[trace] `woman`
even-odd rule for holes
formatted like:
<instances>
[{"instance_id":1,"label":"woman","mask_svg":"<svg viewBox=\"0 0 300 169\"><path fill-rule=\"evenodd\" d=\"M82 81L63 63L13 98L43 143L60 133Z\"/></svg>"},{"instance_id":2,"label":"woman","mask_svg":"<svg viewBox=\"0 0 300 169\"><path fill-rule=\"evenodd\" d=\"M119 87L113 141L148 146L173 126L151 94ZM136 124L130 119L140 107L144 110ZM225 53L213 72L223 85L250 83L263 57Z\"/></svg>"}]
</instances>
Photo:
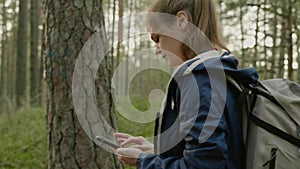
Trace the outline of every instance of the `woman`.
<instances>
[{"instance_id":1,"label":"woman","mask_svg":"<svg viewBox=\"0 0 300 169\"><path fill-rule=\"evenodd\" d=\"M225 74L234 78L238 77L242 83L247 84L255 82L259 77L254 69L247 69L239 70L237 67L237 60L229 54L229 50L224 44L221 39L221 34L218 28L218 21L214 5L213 0L156 0L148 12L162 13L161 17L151 17L152 13L148 18L148 29L150 30L152 39L157 45L157 49L156 53L162 55L168 62L170 66L180 66L172 77L168 86L166 101L161 113L156 121L154 145L142 137L134 137L128 134L122 133L116 133L115 135L122 146L131 145L130 147L116 149L120 160L129 165L144 169L161 168L197 168L201 169L206 168L210 169L217 168L241 169L244 165L244 151L242 131L242 117L237 105L237 99L240 93L232 86L226 82ZM172 15L176 19L169 19L166 25L167 15ZM193 26L198 28L201 33L192 29ZM207 36L207 41L203 36ZM221 52L223 50L228 52Z\"/></svg>"}]
</instances>

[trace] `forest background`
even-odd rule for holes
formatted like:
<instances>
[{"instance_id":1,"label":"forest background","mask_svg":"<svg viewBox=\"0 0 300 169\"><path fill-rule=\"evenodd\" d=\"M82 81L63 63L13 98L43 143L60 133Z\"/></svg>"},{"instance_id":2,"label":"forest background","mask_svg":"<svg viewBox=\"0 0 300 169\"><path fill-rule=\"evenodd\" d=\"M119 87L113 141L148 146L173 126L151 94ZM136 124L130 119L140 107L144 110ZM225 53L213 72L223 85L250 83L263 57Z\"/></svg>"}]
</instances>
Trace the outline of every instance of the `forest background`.
<instances>
[{"instance_id":1,"label":"forest background","mask_svg":"<svg viewBox=\"0 0 300 169\"><path fill-rule=\"evenodd\" d=\"M119 83L125 85L120 90L124 95L129 94L132 105L138 110L143 111L147 110L150 105L148 99L149 93L154 89L165 90L168 81L169 75L157 70L151 69L141 72L129 82L128 73L146 65L155 65L163 61L160 57L153 57L153 53L146 54L141 57L130 58L134 53L146 48L155 48L149 37L131 36L131 28L139 21L131 17L140 12L145 12L152 0L62 0L58 1L44 0L0 0L0 168L125 168L113 155L100 148L84 133L77 119L72 100L72 77L76 60L85 42L99 29L105 26L105 35L110 45L114 46L107 54L105 61L100 65L95 83L98 104L108 122L115 128L135 135L152 136L153 122L142 124L135 123L123 117L114 107L111 90L113 86L110 79L121 62L128 59L129 63L122 73ZM226 43L233 53L239 60L239 67L254 67L258 70L261 80L273 78L284 78L300 83L300 0L216 0L220 14L220 18ZM130 18L128 23L117 22L124 17Z\"/></svg>"}]
</instances>

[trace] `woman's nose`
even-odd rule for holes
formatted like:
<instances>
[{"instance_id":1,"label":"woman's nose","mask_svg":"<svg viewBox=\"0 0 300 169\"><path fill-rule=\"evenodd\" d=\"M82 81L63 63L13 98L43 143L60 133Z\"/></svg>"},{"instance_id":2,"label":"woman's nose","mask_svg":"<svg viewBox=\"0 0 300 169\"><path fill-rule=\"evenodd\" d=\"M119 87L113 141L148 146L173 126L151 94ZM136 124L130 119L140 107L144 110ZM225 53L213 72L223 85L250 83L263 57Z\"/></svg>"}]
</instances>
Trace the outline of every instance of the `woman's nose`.
<instances>
[{"instance_id":1,"label":"woman's nose","mask_svg":"<svg viewBox=\"0 0 300 169\"><path fill-rule=\"evenodd\" d=\"M155 54L158 55L162 54L162 52L160 48L158 46L155 50Z\"/></svg>"}]
</instances>

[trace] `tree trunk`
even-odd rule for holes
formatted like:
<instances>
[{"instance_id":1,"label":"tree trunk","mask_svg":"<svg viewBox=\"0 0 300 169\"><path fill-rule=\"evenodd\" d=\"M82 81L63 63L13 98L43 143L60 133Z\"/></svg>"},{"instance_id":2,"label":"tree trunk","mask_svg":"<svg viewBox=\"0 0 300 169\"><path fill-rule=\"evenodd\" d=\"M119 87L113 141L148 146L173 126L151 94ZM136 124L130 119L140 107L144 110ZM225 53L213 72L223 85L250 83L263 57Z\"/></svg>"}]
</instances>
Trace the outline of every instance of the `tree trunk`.
<instances>
[{"instance_id":1,"label":"tree trunk","mask_svg":"<svg viewBox=\"0 0 300 169\"><path fill-rule=\"evenodd\" d=\"M116 23L115 25L116 19L116 1L118 0L113 0L112 9L113 7L112 11L113 9L112 16L113 14L112 24L112 28L111 33L112 31L111 44L113 45L115 41L115 29ZM114 59L115 51L113 47L111 50L112 69L113 67L113 70L115 66ZM110 1L109 3L111 3Z\"/></svg>"},{"instance_id":2,"label":"tree trunk","mask_svg":"<svg viewBox=\"0 0 300 169\"><path fill-rule=\"evenodd\" d=\"M120 56L123 51L123 46L121 41L123 38L123 28L124 30L123 25L124 27L123 22L123 18L124 8L124 4L123 0L118 0L119 6L119 15L118 30L118 39L117 54L117 60L116 67L120 62Z\"/></svg>"},{"instance_id":3,"label":"tree trunk","mask_svg":"<svg viewBox=\"0 0 300 169\"><path fill-rule=\"evenodd\" d=\"M263 6L264 12L263 22L264 26L264 32L263 30L264 36L264 42L263 59L264 64L263 67L263 77L264 79L268 79L268 66L269 62L268 58L267 53L268 50L266 40L267 42L267 37L270 35L267 35L267 29L269 28L266 28L268 23L267 18L267 13L269 9L268 7L267 9L267 0L264 0Z\"/></svg>"},{"instance_id":4,"label":"tree trunk","mask_svg":"<svg viewBox=\"0 0 300 169\"><path fill-rule=\"evenodd\" d=\"M271 65L270 78L275 78L275 74L276 75L278 71L275 70L276 66L275 63L277 62L274 62L278 59L277 56L277 47L278 49L277 42L277 26L278 22L277 20L278 16L277 11L277 6L275 5L272 7L274 12L273 24L272 22L273 26L272 40L273 44L272 49L272 54L270 63Z\"/></svg>"},{"instance_id":5,"label":"tree trunk","mask_svg":"<svg viewBox=\"0 0 300 169\"><path fill-rule=\"evenodd\" d=\"M26 78L27 74L27 34L27 25L28 0L22 0L20 1L19 2L19 10L18 23L17 44L17 59L16 70L17 68L16 75L16 90L17 108L23 107L26 101L26 92L27 82Z\"/></svg>"},{"instance_id":6,"label":"tree trunk","mask_svg":"<svg viewBox=\"0 0 300 169\"><path fill-rule=\"evenodd\" d=\"M6 84L7 76L5 72L6 72L7 65L7 51L6 53L7 45L7 25L6 27L7 21L6 12L5 1L3 1L2 6L2 28L1 47L1 51L0 66L1 70L0 71L1 72L0 75L0 113L3 111L5 111L4 104L4 98L6 95Z\"/></svg>"},{"instance_id":7,"label":"tree trunk","mask_svg":"<svg viewBox=\"0 0 300 169\"><path fill-rule=\"evenodd\" d=\"M292 36L293 32L292 27L292 1L290 0L288 0L287 11L288 12L286 18L286 28L287 32L286 36L287 42L287 46L288 64L288 78L289 80L293 80L294 76L293 78L293 40Z\"/></svg>"},{"instance_id":8,"label":"tree trunk","mask_svg":"<svg viewBox=\"0 0 300 169\"><path fill-rule=\"evenodd\" d=\"M41 46L42 50L40 50L39 60L40 60L39 68L38 81L38 92L39 94L37 100L38 103L37 104L42 106L46 103L45 92L46 88L45 90L45 64L44 60L45 62L44 56L45 58L45 51L42 49L46 49L47 43L46 45L46 40L47 32L45 31L46 27L46 23L44 20L40 20L43 26L43 32L41 32L42 36L40 37L41 39ZM42 3L41 7L44 9L46 9L45 3ZM42 11L41 9L40 14Z\"/></svg>"},{"instance_id":9,"label":"tree trunk","mask_svg":"<svg viewBox=\"0 0 300 169\"><path fill-rule=\"evenodd\" d=\"M107 152L96 145L84 132L76 116L72 99L71 85L74 65L78 55L84 44L95 31L104 25L104 21L101 0L87 0L65 1L59 1L45 0L46 17L44 50L45 56L45 65L47 88L47 120L48 142L48 168L53 169L70 168L74 169L85 168L94 168L109 169L120 168L121 166L114 155ZM105 116L111 125L115 127L115 115L113 111L110 86L110 80L109 75L111 70L109 58L100 68L96 82L98 104L103 111L101 112L106 112Z\"/></svg>"},{"instance_id":10,"label":"tree trunk","mask_svg":"<svg viewBox=\"0 0 300 169\"><path fill-rule=\"evenodd\" d=\"M242 49L241 60L241 66L242 68L245 67L245 49L244 44L245 38L244 27L243 23L244 13L243 8L245 4L245 2L243 1L241 2L240 3L239 12L240 12L239 16L239 20L241 33L241 46L242 44L241 49L242 47L241 51Z\"/></svg>"},{"instance_id":11,"label":"tree trunk","mask_svg":"<svg viewBox=\"0 0 300 169\"><path fill-rule=\"evenodd\" d=\"M260 4L260 0L257 0L257 9L256 18L257 16L256 23L255 38L254 54L253 61L252 60L253 67L257 67L257 64L258 58L261 58L257 55L259 55L258 46L259 46L258 41L259 41L258 38L258 34L260 30L259 28L261 27L259 27L260 13L261 8ZM260 66L258 69L260 70Z\"/></svg>"},{"instance_id":12,"label":"tree trunk","mask_svg":"<svg viewBox=\"0 0 300 169\"><path fill-rule=\"evenodd\" d=\"M285 56L286 50L285 50L287 45L286 44L286 30L284 18L282 18L281 25L282 25L280 41L280 56L278 62L278 66L279 70L277 79L278 78L282 78L284 77L285 67L284 60L285 62Z\"/></svg>"},{"instance_id":13,"label":"tree trunk","mask_svg":"<svg viewBox=\"0 0 300 169\"><path fill-rule=\"evenodd\" d=\"M116 69L121 61L121 56L124 55L124 47L122 41L123 43L123 33L124 27L123 23L124 5L124 1L122 0L118 0L118 9L119 14L118 31L118 39L117 48L116 65ZM121 84L117 84L115 85L119 88L115 90L121 91L120 86L125 83L121 83L122 81L123 80L119 80L121 82L117 82ZM125 77L119 73L118 72L117 77L119 79L121 79L121 77Z\"/></svg>"},{"instance_id":14,"label":"tree trunk","mask_svg":"<svg viewBox=\"0 0 300 169\"><path fill-rule=\"evenodd\" d=\"M37 102L38 88L39 84L38 83L39 74L38 76L39 60L38 53L39 33L39 1L37 0L30 0L30 48L30 105L35 106Z\"/></svg>"},{"instance_id":15,"label":"tree trunk","mask_svg":"<svg viewBox=\"0 0 300 169\"><path fill-rule=\"evenodd\" d=\"M300 85L300 33L298 33L297 38L297 43L298 41L297 46L297 54L298 58L297 56L298 60L297 58L298 66L297 76L298 74L297 79L297 80ZM296 30L300 31L297 29L296 29Z\"/></svg>"},{"instance_id":16,"label":"tree trunk","mask_svg":"<svg viewBox=\"0 0 300 169\"><path fill-rule=\"evenodd\" d=\"M38 90L38 86L39 86L38 82L39 74L39 59L38 54L39 34L39 28L38 30L39 24L39 0L31 0L30 2L31 6L30 11L30 57L30 104L34 106L37 104L38 94L39 96Z\"/></svg>"},{"instance_id":17,"label":"tree trunk","mask_svg":"<svg viewBox=\"0 0 300 169\"><path fill-rule=\"evenodd\" d=\"M124 88L125 96L127 96L129 91L129 61L130 45L130 41L129 41L131 34L131 27L133 20L132 22L132 18L131 15L132 17L133 7L133 0L129 0L131 1L128 1L129 11L129 15L128 28L127 41L128 39L127 43L126 60L127 60L126 62L125 79L125 83Z\"/></svg>"},{"instance_id":18,"label":"tree trunk","mask_svg":"<svg viewBox=\"0 0 300 169\"><path fill-rule=\"evenodd\" d=\"M295 30L297 37L296 43L297 59L298 66L297 75L297 80L299 84L300 82L300 31L298 26L298 22L299 22L297 17L295 17L294 20L294 24ZM300 9L300 8L296 8L296 12L294 13L298 13Z\"/></svg>"},{"instance_id":19,"label":"tree trunk","mask_svg":"<svg viewBox=\"0 0 300 169\"><path fill-rule=\"evenodd\" d=\"M299 84L300 82L300 32L297 26L295 24L296 29L295 27L297 34L297 45L296 43L297 47L296 50L297 48L297 56L298 60L297 58L298 66L298 72L297 70L298 75L297 78Z\"/></svg>"},{"instance_id":20,"label":"tree trunk","mask_svg":"<svg viewBox=\"0 0 300 169\"><path fill-rule=\"evenodd\" d=\"M16 9L17 11L17 4L16 0L12 0L11 3L11 7L10 7L12 10L13 11L11 15L12 21L12 29L10 33L11 36L9 38L9 47L8 54L9 52L8 63L8 70L7 74L8 76L7 89L7 93L9 101L10 111L14 111L12 110L15 109L15 102L16 96L15 98L16 90L16 49L17 29L17 25L18 19Z\"/></svg>"}]
</instances>

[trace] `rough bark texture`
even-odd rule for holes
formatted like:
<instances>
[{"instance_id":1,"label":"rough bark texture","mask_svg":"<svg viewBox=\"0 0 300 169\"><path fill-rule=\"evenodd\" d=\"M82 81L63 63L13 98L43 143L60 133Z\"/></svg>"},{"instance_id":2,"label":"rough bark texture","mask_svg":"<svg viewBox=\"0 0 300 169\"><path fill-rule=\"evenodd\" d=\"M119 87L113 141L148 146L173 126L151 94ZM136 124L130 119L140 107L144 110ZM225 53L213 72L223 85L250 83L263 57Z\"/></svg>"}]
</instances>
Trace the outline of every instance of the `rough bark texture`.
<instances>
[{"instance_id":1,"label":"rough bark texture","mask_svg":"<svg viewBox=\"0 0 300 169\"><path fill-rule=\"evenodd\" d=\"M288 12L286 18L286 25L287 35L286 33L287 44L288 66L288 78L289 80L293 80L294 79L293 74L293 41L292 34L293 36L292 23L292 2L293 1L289 0L287 2L287 10Z\"/></svg>"},{"instance_id":2,"label":"rough bark texture","mask_svg":"<svg viewBox=\"0 0 300 169\"><path fill-rule=\"evenodd\" d=\"M26 75L27 67L27 26L28 26L27 22L28 4L28 0L21 0L19 3L19 12L18 23L17 44L17 54L16 75L16 86L17 106L18 108L24 105L26 97L26 90L27 82L26 78L27 74Z\"/></svg>"},{"instance_id":3,"label":"rough bark texture","mask_svg":"<svg viewBox=\"0 0 300 169\"><path fill-rule=\"evenodd\" d=\"M9 40L9 48L8 52L10 53L10 57L8 57L9 61L8 68L8 97L10 101L11 109L15 106L12 105L14 105L16 97L15 98L16 90L15 92L16 86L16 47L17 29L17 16L16 7L17 5L16 0L12 0L12 4L11 7L13 12L12 13L12 22L13 26L11 32L11 36Z\"/></svg>"},{"instance_id":4,"label":"rough bark texture","mask_svg":"<svg viewBox=\"0 0 300 169\"><path fill-rule=\"evenodd\" d=\"M1 40L1 44L0 63L0 113L5 111L5 108L3 108L4 104L3 105L4 98L6 95L6 87L5 85L7 80L7 76L5 74L7 66L8 60L6 53L7 53L7 32L6 21L7 23L5 1L3 1L2 4L2 13L1 11L2 19L2 23L1 27L2 31Z\"/></svg>"},{"instance_id":5,"label":"rough bark texture","mask_svg":"<svg viewBox=\"0 0 300 169\"><path fill-rule=\"evenodd\" d=\"M47 120L48 142L48 169L59 169L63 168L70 169L76 169L80 168L84 169L95 168L107 169L122 168L122 167L114 155L105 151L93 143L82 129L77 118L72 100L72 76L75 63L79 53L85 43L92 34L104 24L104 21L101 0L84 0L58 1L46 0L45 5L46 12L45 37L44 44L45 66L47 86ZM95 82L98 96L98 103L102 112L106 112L105 116L107 121L113 125L115 118L111 101L109 72L110 74L110 62L107 60L104 64L100 66L98 77Z\"/></svg>"},{"instance_id":6,"label":"rough bark texture","mask_svg":"<svg viewBox=\"0 0 300 169\"><path fill-rule=\"evenodd\" d=\"M38 90L39 67L38 49L39 37L39 28L38 30L39 24L39 1L37 0L31 0L30 3L31 4L30 11L30 99L31 105L35 106L39 97L36 97L39 95Z\"/></svg>"}]
</instances>

